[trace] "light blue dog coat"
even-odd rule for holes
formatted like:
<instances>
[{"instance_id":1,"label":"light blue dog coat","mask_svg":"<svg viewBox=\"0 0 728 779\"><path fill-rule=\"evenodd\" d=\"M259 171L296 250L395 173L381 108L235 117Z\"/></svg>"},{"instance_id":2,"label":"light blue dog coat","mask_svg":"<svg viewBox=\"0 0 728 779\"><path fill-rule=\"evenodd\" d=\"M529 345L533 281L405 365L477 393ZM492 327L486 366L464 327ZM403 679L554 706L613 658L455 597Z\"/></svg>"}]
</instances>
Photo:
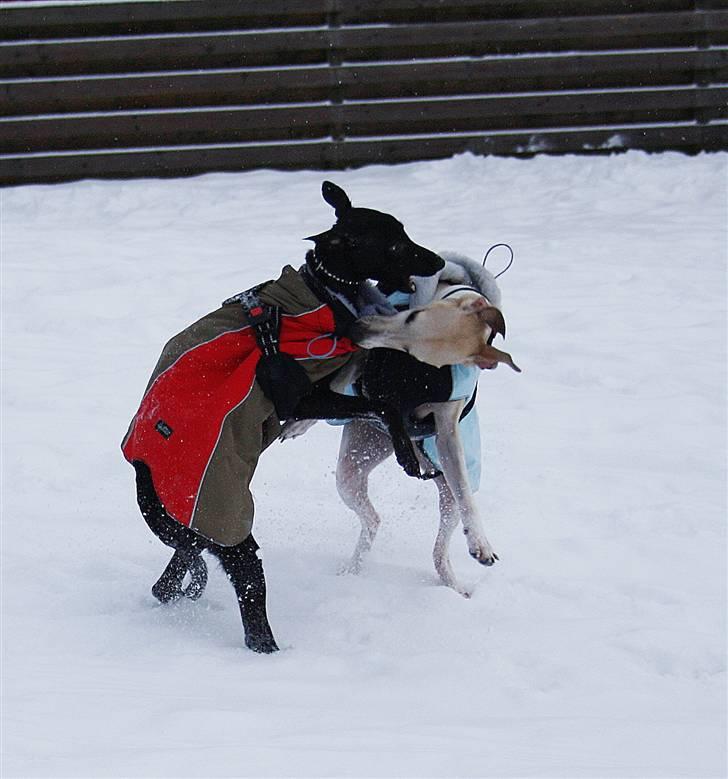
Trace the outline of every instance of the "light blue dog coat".
<instances>
[{"instance_id":1,"label":"light blue dog coat","mask_svg":"<svg viewBox=\"0 0 728 779\"><path fill-rule=\"evenodd\" d=\"M479 489L481 474L481 447L480 430L477 409L474 405L471 410L459 423L459 432L465 456L469 482L473 494ZM479 375L480 369L475 366L453 365L451 369L453 381L453 390L449 400L470 399L475 390ZM436 445L436 436L432 435L422 440L422 444L425 452L434 465L441 471L441 465Z\"/></svg>"},{"instance_id":2,"label":"light blue dog coat","mask_svg":"<svg viewBox=\"0 0 728 779\"><path fill-rule=\"evenodd\" d=\"M481 444L479 422L476 406L459 422L459 432L464 451L469 481L472 492L475 493L479 488L481 476ZM469 400L475 391L480 372L476 366L452 365L451 369L452 375L452 392L448 400ZM442 469L436 445L436 435L422 439L423 448L427 456L438 470ZM395 307L410 307L410 297L407 293L395 292L386 299ZM348 385L343 394L352 395L357 394L354 386ZM346 422L331 420L329 424L346 424Z\"/></svg>"}]
</instances>

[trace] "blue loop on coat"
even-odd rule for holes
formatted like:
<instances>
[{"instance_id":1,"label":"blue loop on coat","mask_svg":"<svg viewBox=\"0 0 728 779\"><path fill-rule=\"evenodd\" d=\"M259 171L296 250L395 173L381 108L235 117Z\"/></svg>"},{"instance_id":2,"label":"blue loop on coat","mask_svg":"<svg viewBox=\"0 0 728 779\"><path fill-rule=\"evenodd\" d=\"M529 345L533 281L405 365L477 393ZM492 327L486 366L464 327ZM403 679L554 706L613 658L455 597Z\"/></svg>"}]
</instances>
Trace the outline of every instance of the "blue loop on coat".
<instances>
[{"instance_id":1,"label":"blue loop on coat","mask_svg":"<svg viewBox=\"0 0 728 779\"><path fill-rule=\"evenodd\" d=\"M338 339L336 335L332 334L323 334L310 340L307 345L307 355L313 359L326 359L332 355L336 349L338 344ZM333 343L330 350L324 354L315 354L312 350L312 345L316 342L323 339L333 339Z\"/></svg>"}]
</instances>

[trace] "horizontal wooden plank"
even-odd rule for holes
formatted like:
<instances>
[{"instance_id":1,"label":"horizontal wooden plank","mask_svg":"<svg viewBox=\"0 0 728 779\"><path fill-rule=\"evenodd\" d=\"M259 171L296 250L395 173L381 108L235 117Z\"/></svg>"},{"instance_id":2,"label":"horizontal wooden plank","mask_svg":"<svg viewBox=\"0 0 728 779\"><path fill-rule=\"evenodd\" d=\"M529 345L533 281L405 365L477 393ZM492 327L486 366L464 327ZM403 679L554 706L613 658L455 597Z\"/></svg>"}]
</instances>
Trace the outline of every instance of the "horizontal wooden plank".
<instances>
[{"instance_id":1,"label":"horizontal wooden plank","mask_svg":"<svg viewBox=\"0 0 728 779\"><path fill-rule=\"evenodd\" d=\"M252 29L271 27L317 26L326 24L328 3L324 0L215 0L173 0L166 2L155 0L151 2L125 2L82 5L75 4L38 7L0 7L0 37L5 40L18 39L43 39L122 35Z\"/></svg>"},{"instance_id":2,"label":"horizontal wooden plank","mask_svg":"<svg viewBox=\"0 0 728 779\"><path fill-rule=\"evenodd\" d=\"M103 40L37 43L8 43L0 45L0 76L5 78L97 73L294 65L330 62L347 62L460 56L477 57L497 53L519 53L582 50L657 48L728 43L728 10L701 13L683 12L550 19L496 20L481 22L308 30L137 38L132 37Z\"/></svg>"},{"instance_id":3,"label":"horizontal wooden plank","mask_svg":"<svg viewBox=\"0 0 728 779\"><path fill-rule=\"evenodd\" d=\"M283 66L327 61L329 43L326 30L284 31L219 35L210 34L161 37L120 37L98 40L61 42L0 44L0 77L33 77L47 75L70 75L114 72L121 73L128 72L263 66Z\"/></svg>"},{"instance_id":4,"label":"horizontal wooden plank","mask_svg":"<svg viewBox=\"0 0 728 779\"><path fill-rule=\"evenodd\" d=\"M291 169L296 168L339 169L375 163L390 163L447 157L464 152L487 155L532 155L536 153L602 153L628 149L655 151L672 149L693 152L704 150L728 150L728 125L677 127L617 128L573 132L569 131L438 137L357 142L298 144L103 154L45 155L0 159L0 186L31 183L69 181L87 178L172 177L194 175L207 172L238 171L257 168Z\"/></svg>"},{"instance_id":5,"label":"horizontal wooden plank","mask_svg":"<svg viewBox=\"0 0 728 779\"><path fill-rule=\"evenodd\" d=\"M286 108L154 112L132 114L0 121L0 153L56 150L99 149L306 139L479 131L541 127L704 120L728 115L728 88L716 88L538 95L439 100L394 101L302 106Z\"/></svg>"},{"instance_id":6,"label":"horizontal wooden plank","mask_svg":"<svg viewBox=\"0 0 728 779\"><path fill-rule=\"evenodd\" d=\"M339 21L346 24L379 23L397 23L463 21L494 19L523 19L527 18L626 14L654 12L689 11L695 8L693 0L372 0L346 0L333 12Z\"/></svg>"},{"instance_id":7,"label":"horizontal wooden plank","mask_svg":"<svg viewBox=\"0 0 728 779\"><path fill-rule=\"evenodd\" d=\"M435 65L411 63L357 66L294 68L288 69L153 76L106 77L80 80L15 81L0 83L0 102L4 116L31 114L300 102L332 100L350 100L576 89L589 89L640 86L677 86L695 83L703 85L728 82L728 53L727 49L663 52L525 57L483 60L439 62Z\"/></svg>"},{"instance_id":8,"label":"horizontal wooden plank","mask_svg":"<svg viewBox=\"0 0 728 779\"><path fill-rule=\"evenodd\" d=\"M680 11L694 10L694 0L359 0L340 3L323 0L267 0L263 3L251 0L170 0L166 2L107 3L94 5L65 5L34 7L0 7L0 34L4 40L63 38L184 32L196 32L300 26L323 26L330 21L336 24L413 23L472 21L478 20Z\"/></svg>"}]
</instances>

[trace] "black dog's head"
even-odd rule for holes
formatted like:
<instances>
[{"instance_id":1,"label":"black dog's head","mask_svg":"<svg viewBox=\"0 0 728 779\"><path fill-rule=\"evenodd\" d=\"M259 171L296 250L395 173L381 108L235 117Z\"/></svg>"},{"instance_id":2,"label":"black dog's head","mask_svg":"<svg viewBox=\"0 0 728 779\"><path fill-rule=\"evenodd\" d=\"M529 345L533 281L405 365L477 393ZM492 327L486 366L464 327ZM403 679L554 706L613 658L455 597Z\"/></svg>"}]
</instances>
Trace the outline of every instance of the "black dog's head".
<instances>
[{"instance_id":1,"label":"black dog's head","mask_svg":"<svg viewBox=\"0 0 728 779\"><path fill-rule=\"evenodd\" d=\"M337 221L330 230L307 239L315 242L315 256L308 259L314 270L326 276L350 283L372 279L380 282L387 294L396 290L411 292L410 276L429 276L444 268L444 262L437 254L414 243L406 234L402 224L391 215L367 208L354 208L344 190L331 182L323 181L322 194L325 201L335 209Z\"/></svg>"}]
</instances>

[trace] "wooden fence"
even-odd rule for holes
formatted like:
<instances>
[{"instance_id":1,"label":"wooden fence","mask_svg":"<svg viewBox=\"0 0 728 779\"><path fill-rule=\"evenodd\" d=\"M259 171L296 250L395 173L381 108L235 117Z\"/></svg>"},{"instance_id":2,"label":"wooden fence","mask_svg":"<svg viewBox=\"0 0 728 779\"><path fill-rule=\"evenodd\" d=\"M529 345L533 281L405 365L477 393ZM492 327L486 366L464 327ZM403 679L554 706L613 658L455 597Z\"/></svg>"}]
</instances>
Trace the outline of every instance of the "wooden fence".
<instances>
[{"instance_id":1,"label":"wooden fence","mask_svg":"<svg viewBox=\"0 0 728 779\"><path fill-rule=\"evenodd\" d=\"M728 149L728 0L181 0L52 5L36 2L0 3L0 185L95 177L177 176L264 167L325 169L443 157L462 152L517 155L635 149L696 151Z\"/></svg>"}]
</instances>

